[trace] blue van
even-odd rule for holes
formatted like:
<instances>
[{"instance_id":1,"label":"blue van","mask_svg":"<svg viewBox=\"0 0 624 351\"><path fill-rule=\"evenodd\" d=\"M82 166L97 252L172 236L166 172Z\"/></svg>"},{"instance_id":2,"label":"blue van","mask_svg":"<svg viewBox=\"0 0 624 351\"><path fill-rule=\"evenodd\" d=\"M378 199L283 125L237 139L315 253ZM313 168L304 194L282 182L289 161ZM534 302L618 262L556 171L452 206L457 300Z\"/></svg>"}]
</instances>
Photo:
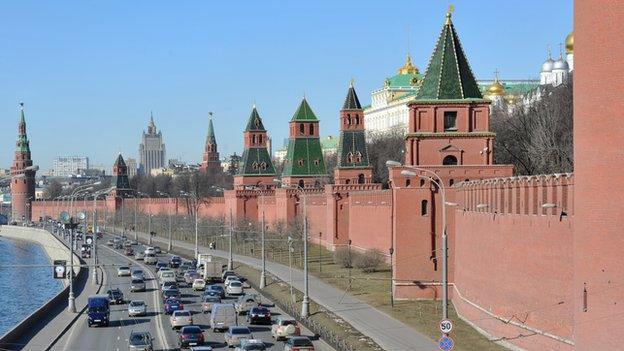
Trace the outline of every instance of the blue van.
<instances>
[{"instance_id":1,"label":"blue van","mask_svg":"<svg viewBox=\"0 0 624 351\"><path fill-rule=\"evenodd\" d=\"M88 326L91 327L92 325L105 326L109 325L110 312L109 305L109 299L108 295L92 295L88 297Z\"/></svg>"}]
</instances>

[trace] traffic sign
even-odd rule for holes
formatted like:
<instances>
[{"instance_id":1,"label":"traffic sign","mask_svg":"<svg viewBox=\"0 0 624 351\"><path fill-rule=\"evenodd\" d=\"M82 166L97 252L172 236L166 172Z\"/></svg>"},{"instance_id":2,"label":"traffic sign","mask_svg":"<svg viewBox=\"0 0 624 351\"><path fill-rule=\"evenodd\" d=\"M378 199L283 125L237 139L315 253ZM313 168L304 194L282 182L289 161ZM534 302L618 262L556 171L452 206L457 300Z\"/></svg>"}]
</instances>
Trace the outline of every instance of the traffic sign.
<instances>
[{"instance_id":1,"label":"traffic sign","mask_svg":"<svg viewBox=\"0 0 624 351\"><path fill-rule=\"evenodd\" d=\"M440 321L439 326L439 330L444 334L448 334L452 331L453 327L452 321L448 319L444 319Z\"/></svg>"},{"instance_id":2,"label":"traffic sign","mask_svg":"<svg viewBox=\"0 0 624 351\"><path fill-rule=\"evenodd\" d=\"M89 235L85 236L85 243L88 245L92 245L93 243L93 237L92 235Z\"/></svg>"},{"instance_id":3,"label":"traffic sign","mask_svg":"<svg viewBox=\"0 0 624 351\"><path fill-rule=\"evenodd\" d=\"M54 278L57 279L64 279L66 275L66 261L64 260L54 260L53 265L54 263Z\"/></svg>"},{"instance_id":4,"label":"traffic sign","mask_svg":"<svg viewBox=\"0 0 624 351\"><path fill-rule=\"evenodd\" d=\"M439 349L444 351L448 351L452 350L454 346L454 340L447 336L443 336L439 341Z\"/></svg>"}]
</instances>

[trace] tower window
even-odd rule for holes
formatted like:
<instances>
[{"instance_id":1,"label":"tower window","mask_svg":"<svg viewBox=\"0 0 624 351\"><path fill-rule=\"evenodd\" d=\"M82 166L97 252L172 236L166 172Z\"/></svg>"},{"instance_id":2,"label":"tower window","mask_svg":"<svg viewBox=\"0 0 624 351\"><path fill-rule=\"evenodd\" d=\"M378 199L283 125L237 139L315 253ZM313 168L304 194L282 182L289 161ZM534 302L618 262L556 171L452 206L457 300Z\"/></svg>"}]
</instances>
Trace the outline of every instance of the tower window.
<instances>
[{"instance_id":1,"label":"tower window","mask_svg":"<svg viewBox=\"0 0 624 351\"><path fill-rule=\"evenodd\" d=\"M426 216L428 213L428 201L426 200L422 200L421 203L421 214L422 216Z\"/></svg>"},{"instance_id":2,"label":"tower window","mask_svg":"<svg viewBox=\"0 0 624 351\"><path fill-rule=\"evenodd\" d=\"M359 125L360 121L360 119L358 115L356 115L355 118L355 125Z\"/></svg>"},{"instance_id":3,"label":"tower window","mask_svg":"<svg viewBox=\"0 0 624 351\"><path fill-rule=\"evenodd\" d=\"M256 144L256 136L254 133L252 136L252 144Z\"/></svg>"},{"instance_id":4,"label":"tower window","mask_svg":"<svg viewBox=\"0 0 624 351\"><path fill-rule=\"evenodd\" d=\"M298 185L299 188L304 188L305 186L304 180L299 180Z\"/></svg>"},{"instance_id":5,"label":"tower window","mask_svg":"<svg viewBox=\"0 0 624 351\"><path fill-rule=\"evenodd\" d=\"M315 161L314 159L314 164L317 166L321 165L320 164L320 159L316 159Z\"/></svg>"},{"instance_id":6,"label":"tower window","mask_svg":"<svg viewBox=\"0 0 624 351\"><path fill-rule=\"evenodd\" d=\"M262 135L258 135L258 142L261 144L263 142L263 138Z\"/></svg>"},{"instance_id":7,"label":"tower window","mask_svg":"<svg viewBox=\"0 0 624 351\"><path fill-rule=\"evenodd\" d=\"M358 184L364 184L365 182L365 178L364 174L359 174L358 177Z\"/></svg>"},{"instance_id":8,"label":"tower window","mask_svg":"<svg viewBox=\"0 0 624 351\"><path fill-rule=\"evenodd\" d=\"M444 114L444 130L447 131L457 131L457 112L455 111L445 111Z\"/></svg>"},{"instance_id":9,"label":"tower window","mask_svg":"<svg viewBox=\"0 0 624 351\"><path fill-rule=\"evenodd\" d=\"M304 124L300 124L299 127L299 131L300 135L304 135L305 133L305 126Z\"/></svg>"},{"instance_id":10,"label":"tower window","mask_svg":"<svg viewBox=\"0 0 624 351\"><path fill-rule=\"evenodd\" d=\"M314 124L310 124L309 127L309 129L310 135L314 135Z\"/></svg>"},{"instance_id":11,"label":"tower window","mask_svg":"<svg viewBox=\"0 0 624 351\"><path fill-rule=\"evenodd\" d=\"M298 162L299 166L304 166L304 164L305 160L303 159L299 159Z\"/></svg>"},{"instance_id":12,"label":"tower window","mask_svg":"<svg viewBox=\"0 0 624 351\"><path fill-rule=\"evenodd\" d=\"M347 125L350 125L351 123L351 118L350 114L347 114Z\"/></svg>"}]
</instances>

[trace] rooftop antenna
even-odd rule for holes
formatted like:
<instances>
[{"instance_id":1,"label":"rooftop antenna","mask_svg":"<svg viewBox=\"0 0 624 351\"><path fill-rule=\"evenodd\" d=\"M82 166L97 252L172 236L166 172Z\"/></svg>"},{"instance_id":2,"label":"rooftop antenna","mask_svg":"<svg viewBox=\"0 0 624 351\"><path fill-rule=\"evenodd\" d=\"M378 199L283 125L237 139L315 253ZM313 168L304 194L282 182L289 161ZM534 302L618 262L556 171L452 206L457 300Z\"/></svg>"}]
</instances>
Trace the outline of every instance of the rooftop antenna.
<instances>
[{"instance_id":1,"label":"rooftop antenna","mask_svg":"<svg viewBox=\"0 0 624 351\"><path fill-rule=\"evenodd\" d=\"M495 69L494 73L495 75L495 81L498 81L499 79L499 73L498 69Z\"/></svg>"}]
</instances>

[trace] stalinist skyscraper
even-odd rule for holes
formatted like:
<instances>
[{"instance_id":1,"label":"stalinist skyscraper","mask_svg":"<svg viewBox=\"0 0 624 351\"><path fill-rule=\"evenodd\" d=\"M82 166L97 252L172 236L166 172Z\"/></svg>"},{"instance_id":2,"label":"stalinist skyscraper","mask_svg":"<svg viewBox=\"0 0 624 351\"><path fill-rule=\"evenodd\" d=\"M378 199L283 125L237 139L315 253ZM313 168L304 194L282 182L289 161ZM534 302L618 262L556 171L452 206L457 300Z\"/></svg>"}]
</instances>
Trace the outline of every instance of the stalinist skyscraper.
<instances>
[{"instance_id":1,"label":"stalinist skyscraper","mask_svg":"<svg viewBox=\"0 0 624 351\"><path fill-rule=\"evenodd\" d=\"M150 122L146 133L145 130L142 135L142 141L139 148L140 162L139 169L141 174L145 175L149 175L152 169L164 168L166 153L161 131L157 131L152 115L150 118Z\"/></svg>"}]
</instances>

